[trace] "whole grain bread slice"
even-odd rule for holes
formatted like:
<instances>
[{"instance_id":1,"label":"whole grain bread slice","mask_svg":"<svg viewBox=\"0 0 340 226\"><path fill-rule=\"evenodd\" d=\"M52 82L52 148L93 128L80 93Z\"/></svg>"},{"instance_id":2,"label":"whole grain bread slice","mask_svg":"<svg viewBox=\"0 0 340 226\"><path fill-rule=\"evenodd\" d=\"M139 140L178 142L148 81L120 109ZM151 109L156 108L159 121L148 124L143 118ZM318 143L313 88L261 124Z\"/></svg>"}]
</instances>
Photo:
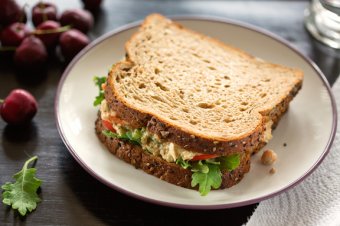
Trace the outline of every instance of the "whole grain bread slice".
<instances>
[{"instance_id":1,"label":"whole grain bread slice","mask_svg":"<svg viewBox=\"0 0 340 226\"><path fill-rule=\"evenodd\" d=\"M144 151L139 145L135 145L126 141L115 138L110 138L101 133L104 129L100 115L99 113L95 126L96 133L100 140L104 143L108 150L119 158L139 169L141 169L147 173L175 185L192 189L191 184L191 177L192 173L190 169L185 169L175 163L168 162L158 156L152 155ZM228 188L238 183L250 169L250 154L244 154L241 159L239 167L232 171L222 171L222 180L221 187L218 189ZM197 190L197 187L193 188Z\"/></svg>"},{"instance_id":2,"label":"whole grain bread slice","mask_svg":"<svg viewBox=\"0 0 340 226\"><path fill-rule=\"evenodd\" d=\"M158 14L154 14L147 17L139 30L126 44L127 59L114 65L108 77L105 96L110 108L116 112L117 116L127 121L134 127L144 127L168 141L174 142L188 150L205 153L216 153L222 155L227 155L231 153L253 152L267 142L266 136L271 133L271 125L275 126L282 115L287 109L290 102L302 86L303 74L300 70L290 68L274 64L255 58L240 50L222 43L214 39L187 29Z\"/></svg>"}]
</instances>

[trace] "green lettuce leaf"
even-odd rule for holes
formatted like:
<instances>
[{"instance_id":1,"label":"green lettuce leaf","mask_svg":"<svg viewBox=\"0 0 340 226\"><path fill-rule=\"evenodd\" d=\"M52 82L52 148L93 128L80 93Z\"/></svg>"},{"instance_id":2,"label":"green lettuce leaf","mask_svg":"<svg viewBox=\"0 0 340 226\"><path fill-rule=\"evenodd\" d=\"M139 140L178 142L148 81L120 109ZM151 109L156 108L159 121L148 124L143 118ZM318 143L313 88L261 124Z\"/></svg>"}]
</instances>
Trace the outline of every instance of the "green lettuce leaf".
<instances>
[{"instance_id":1,"label":"green lettuce leaf","mask_svg":"<svg viewBox=\"0 0 340 226\"><path fill-rule=\"evenodd\" d=\"M217 160L219 159L213 158L209 159L207 159L204 161L211 164L220 165L220 162Z\"/></svg>"},{"instance_id":2,"label":"green lettuce leaf","mask_svg":"<svg viewBox=\"0 0 340 226\"><path fill-rule=\"evenodd\" d=\"M135 129L131 131L132 130L129 130L120 135L111 131L107 130L103 130L102 132L105 136L114 138L118 138L121 139L126 140L134 144L141 145L141 139L143 134L145 130L146 129L142 128L140 129Z\"/></svg>"},{"instance_id":3,"label":"green lettuce leaf","mask_svg":"<svg viewBox=\"0 0 340 226\"><path fill-rule=\"evenodd\" d=\"M37 191L40 186L42 182L41 180L35 177L36 172L36 168L28 168L28 165L38 159L37 156L35 156L26 161L22 169L12 177L15 179L15 183L8 182L1 186L3 190L2 197L2 202L7 205L11 206L12 208L17 210L24 217L28 212L32 212L37 207L37 203L41 201L37 193Z\"/></svg>"},{"instance_id":4,"label":"green lettuce leaf","mask_svg":"<svg viewBox=\"0 0 340 226\"><path fill-rule=\"evenodd\" d=\"M101 77L95 76L94 79L95 84L98 86L99 92L98 96L96 96L94 101L93 104L95 106L97 106L101 104L101 103L105 98L104 94L104 90L102 88L102 84L106 82L106 77Z\"/></svg>"},{"instance_id":5,"label":"green lettuce leaf","mask_svg":"<svg viewBox=\"0 0 340 226\"><path fill-rule=\"evenodd\" d=\"M238 154L233 154L233 155L222 157L219 158L220 163L222 171L224 169L231 171L235 169L239 166L240 162L240 155Z\"/></svg>"},{"instance_id":6,"label":"green lettuce leaf","mask_svg":"<svg viewBox=\"0 0 340 226\"><path fill-rule=\"evenodd\" d=\"M129 130L125 133L129 140L135 142L139 144L141 144L141 139L145 130L146 129L142 128L140 129L135 129L131 131L132 130Z\"/></svg>"},{"instance_id":7,"label":"green lettuce leaf","mask_svg":"<svg viewBox=\"0 0 340 226\"><path fill-rule=\"evenodd\" d=\"M182 168L186 169L191 168L191 163L190 165L189 161L181 159L183 158L181 157L180 157L176 160L176 164L180 165Z\"/></svg>"}]
</instances>

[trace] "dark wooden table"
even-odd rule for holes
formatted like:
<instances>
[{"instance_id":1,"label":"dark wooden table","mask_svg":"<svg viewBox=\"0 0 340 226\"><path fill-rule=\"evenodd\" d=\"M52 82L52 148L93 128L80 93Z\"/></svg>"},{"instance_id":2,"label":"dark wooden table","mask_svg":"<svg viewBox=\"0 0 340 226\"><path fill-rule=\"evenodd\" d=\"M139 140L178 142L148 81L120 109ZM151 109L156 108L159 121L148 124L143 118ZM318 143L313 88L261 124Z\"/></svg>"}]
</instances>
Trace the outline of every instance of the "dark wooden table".
<instances>
[{"instance_id":1,"label":"dark wooden table","mask_svg":"<svg viewBox=\"0 0 340 226\"><path fill-rule=\"evenodd\" d=\"M37 98L39 105L39 111L31 124L25 128L21 129L8 126L0 119L0 185L11 180L11 176L20 169L28 156L39 155L37 176L44 180L41 192L42 201L36 210L27 217L23 219L4 205L0 205L0 225L240 225L246 222L257 204L233 209L203 211L176 209L146 203L127 196L109 188L90 176L71 156L60 138L56 128L54 113L54 100L58 82L66 65L54 58L49 61L46 75L38 77L30 74L18 75L11 61L0 58L0 97L5 97L12 89L20 87L29 90ZM89 35L93 39L109 31L127 23L144 18L148 13L157 12L167 15L204 15L235 19L264 28L284 38L313 60L322 70L332 85L340 71L340 53L328 48L313 40L304 28L303 19L304 10L310 2L306 1L223 1L193 0L189 1L161 0L105 0L97 17L95 27ZM80 1L74 0L62 1L55 1L61 9L80 7Z\"/></svg>"}]
</instances>

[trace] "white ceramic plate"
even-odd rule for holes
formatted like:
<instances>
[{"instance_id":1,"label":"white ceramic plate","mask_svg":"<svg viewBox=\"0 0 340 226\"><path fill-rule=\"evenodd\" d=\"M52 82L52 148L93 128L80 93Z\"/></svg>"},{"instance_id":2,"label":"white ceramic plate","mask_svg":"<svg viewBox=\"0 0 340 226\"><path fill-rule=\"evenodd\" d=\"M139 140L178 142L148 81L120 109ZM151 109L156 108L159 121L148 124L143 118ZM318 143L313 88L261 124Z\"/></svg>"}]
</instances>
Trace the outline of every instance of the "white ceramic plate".
<instances>
[{"instance_id":1,"label":"white ceramic plate","mask_svg":"<svg viewBox=\"0 0 340 226\"><path fill-rule=\"evenodd\" d=\"M158 204L183 208L208 209L228 208L250 204L274 196L295 185L312 172L325 156L329 149L335 134L336 122L336 111L333 97L325 79L319 69L313 63L284 41L274 35L255 27L237 22L228 21L217 19L192 17L176 19L187 27L216 38L248 52L256 56L272 62L303 69L305 76L303 88L291 103L289 110L283 117L275 131L271 140L267 147L274 149L278 156L278 160L275 165L277 172L273 175L269 174L270 167L264 166L259 163L260 153L252 157L251 170L239 184L229 189L213 191L203 198L197 191L182 188L165 182L147 174L118 159L107 151L97 138L94 131L94 123L96 119L98 108L93 107L92 103L98 91L93 82L93 76L98 75L105 75L112 64L120 60L125 55L124 44L137 29L138 23L131 24L103 36L95 41L78 55L70 64L66 70L60 82L55 104L57 124L61 137L75 159L92 175L110 187L137 198Z\"/></svg>"}]
</instances>

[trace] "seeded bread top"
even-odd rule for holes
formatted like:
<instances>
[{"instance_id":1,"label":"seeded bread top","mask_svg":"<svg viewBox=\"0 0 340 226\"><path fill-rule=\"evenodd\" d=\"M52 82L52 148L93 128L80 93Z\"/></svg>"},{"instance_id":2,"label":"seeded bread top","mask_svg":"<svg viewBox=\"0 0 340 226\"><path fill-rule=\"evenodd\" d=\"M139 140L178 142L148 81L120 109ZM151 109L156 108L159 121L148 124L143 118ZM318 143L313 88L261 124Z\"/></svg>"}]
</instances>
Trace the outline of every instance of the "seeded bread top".
<instances>
[{"instance_id":1,"label":"seeded bread top","mask_svg":"<svg viewBox=\"0 0 340 226\"><path fill-rule=\"evenodd\" d=\"M147 17L140 29L126 44L127 60L113 67L108 86L111 90L117 102L142 115L152 117L185 133L208 140L217 141L232 141L244 139L265 126L261 125L271 119L270 113L281 103L290 96L288 103L302 85L303 73L299 70L269 63L251 56L238 49L226 45L216 40L184 28L162 16L154 14ZM124 114L119 116L124 118Z\"/></svg>"}]
</instances>

